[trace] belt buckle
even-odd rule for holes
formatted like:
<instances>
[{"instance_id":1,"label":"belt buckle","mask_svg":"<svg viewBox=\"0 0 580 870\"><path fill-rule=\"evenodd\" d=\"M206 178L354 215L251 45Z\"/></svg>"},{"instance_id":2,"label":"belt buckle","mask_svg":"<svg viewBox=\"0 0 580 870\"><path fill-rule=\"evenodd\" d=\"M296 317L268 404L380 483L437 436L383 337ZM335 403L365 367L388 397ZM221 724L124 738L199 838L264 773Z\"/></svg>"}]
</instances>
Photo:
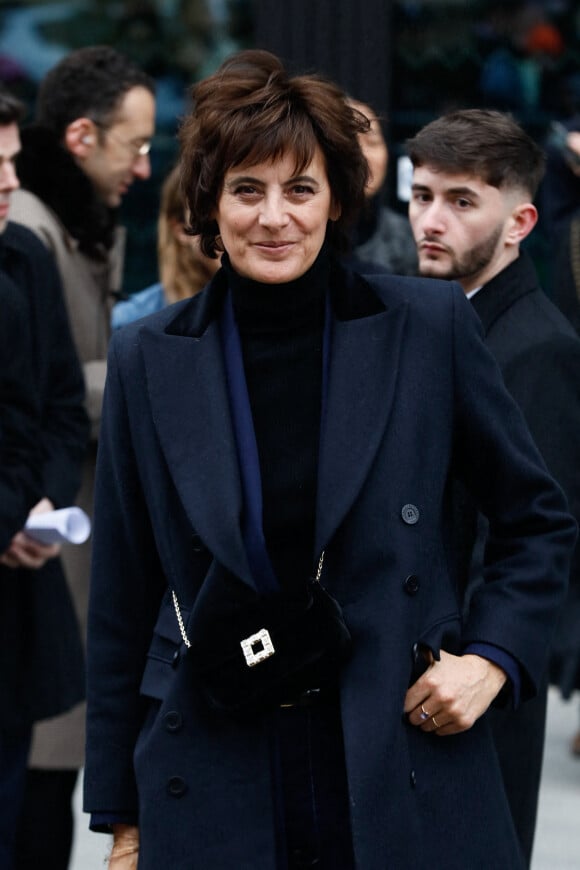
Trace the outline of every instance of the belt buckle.
<instances>
[{"instance_id":1,"label":"belt buckle","mask_svg":"<svg viewBox=\"0 0 580 870\"><path fill-rule=\"evenodd\" d=\"M247 666L253 667L275 654L275 649L269 633L267 629L264 628L240 642Z\"/></svg>"},{"instance_id":2,"label":"belt buckle","mask_svg":"<svg viewBox=\"0 0 580 870\"><path fill-rule=\"evenodd\" d=\"M280 703L279 706L282 709L313 706L319 701L322 696L322 692L320 688L312 688L303 691L292 700L285 701Z\"/></svg>"}]
</instances>

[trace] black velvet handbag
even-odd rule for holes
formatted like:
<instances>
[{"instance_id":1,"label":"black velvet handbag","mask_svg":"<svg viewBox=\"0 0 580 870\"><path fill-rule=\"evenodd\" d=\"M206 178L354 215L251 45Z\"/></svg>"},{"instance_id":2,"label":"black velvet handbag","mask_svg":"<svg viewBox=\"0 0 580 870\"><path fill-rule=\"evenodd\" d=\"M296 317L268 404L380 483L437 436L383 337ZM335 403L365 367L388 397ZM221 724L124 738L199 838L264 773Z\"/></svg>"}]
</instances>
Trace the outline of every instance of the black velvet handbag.
<instances>
[{"instance_id":1,"label":"black velvet handbag","mask_svg":"<svg viewBox=\"0 0 580 870\"><path fill-rule=\"evenodd\" d=\"M324 554L321 555L316 578L308 580L301 591L301 596L290 599L282 593L256 598L251 607L235 611L235 618L214 618L211 624L204 624L203 636L188 638L175 592L173 601L182 639L188 649L197 687L211 708L228 714L244 714L271 709L293 698L302 691L335 680L351 649L351 636L338 603L321 585L320 578Z\"/></svg>"}]
</instances>

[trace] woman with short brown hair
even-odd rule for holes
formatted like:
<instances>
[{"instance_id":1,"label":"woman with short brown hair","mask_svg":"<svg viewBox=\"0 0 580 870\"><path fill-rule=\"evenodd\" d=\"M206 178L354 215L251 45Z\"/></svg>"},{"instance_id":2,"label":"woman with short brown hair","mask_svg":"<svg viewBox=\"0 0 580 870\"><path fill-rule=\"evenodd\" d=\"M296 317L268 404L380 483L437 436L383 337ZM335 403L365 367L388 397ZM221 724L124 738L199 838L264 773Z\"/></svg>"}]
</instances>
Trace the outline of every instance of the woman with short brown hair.
<instances>
[{"instance_id":1,"label":"woman with short brown hair","mask_svg":"<svg viewBox=\"0 0 580 870\"><path fill-rule=\"evenodd\" d=\"M222 267L205 291L114 334L99 452L88 656L88 730L85 801L93 829L114 832L110 870L297 870L308 866L327 870L414 870L421 864L448 868L523 867L483 714L494 698L532 695L542 670L551 624L561 599L574 528L559 490L548 476L484 346L461 289L445 282L357 274L344 268L335 252L363 196L368 171L356 135L369 122L349 106L342 91L317 76L289 77L279 60L266 52L243 52L194 89L194 109L181 128L181 166L191 225L207 254L223 250ZM466 621L447 547L452 519L446 493L455 474L469 487L490 517L492 536L486 586Z\"/></svg>"}]
</instances>

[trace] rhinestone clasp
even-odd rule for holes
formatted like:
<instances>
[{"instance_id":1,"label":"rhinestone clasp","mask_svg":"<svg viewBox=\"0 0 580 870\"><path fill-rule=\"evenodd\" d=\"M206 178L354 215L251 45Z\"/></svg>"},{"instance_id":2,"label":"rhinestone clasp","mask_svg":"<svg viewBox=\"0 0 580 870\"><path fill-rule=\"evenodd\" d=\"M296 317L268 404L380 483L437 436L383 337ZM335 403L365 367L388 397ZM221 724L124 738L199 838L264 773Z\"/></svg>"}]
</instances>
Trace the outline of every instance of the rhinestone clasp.
<instances>
[{"instance_id":1,"label":"rhinestone clasp","mask_svg":"<svg viewBox=\"0 0 580 870\"><path fill-rule=\"evenodd\" d=\"M271 638L267 629L261 629L260 631L241 641L241 645L248 668L253 667L275 654L275 650Z\"/></svg>"}]
</instances>

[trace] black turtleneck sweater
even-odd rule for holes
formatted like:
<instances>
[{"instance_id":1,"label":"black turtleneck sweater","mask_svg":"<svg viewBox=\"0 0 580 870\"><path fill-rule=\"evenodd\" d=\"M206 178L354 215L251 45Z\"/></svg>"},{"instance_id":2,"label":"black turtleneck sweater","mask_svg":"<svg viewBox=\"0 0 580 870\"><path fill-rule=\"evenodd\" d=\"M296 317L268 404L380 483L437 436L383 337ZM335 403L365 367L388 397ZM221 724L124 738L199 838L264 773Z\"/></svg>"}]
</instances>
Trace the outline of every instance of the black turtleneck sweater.
<instances>
[{"instance_id":1,"label":"black turtleneck sweater","mask_svg":"<svg viewBox=\"0 0 580 870\"><path fill-rule=\"evenodd\" d=\"M276 574L281 584L287 588L312 574L314 563L313 545L321 410L325 297L329 283L329 261L324 251L305 274L293 282L282 284L262 284L240 277L232 268L226 256L222 260L232 293L235 317L240 334L245 371L261 469L263 504L263 525L267 548Z\"/></svg>"}]
</instances>

